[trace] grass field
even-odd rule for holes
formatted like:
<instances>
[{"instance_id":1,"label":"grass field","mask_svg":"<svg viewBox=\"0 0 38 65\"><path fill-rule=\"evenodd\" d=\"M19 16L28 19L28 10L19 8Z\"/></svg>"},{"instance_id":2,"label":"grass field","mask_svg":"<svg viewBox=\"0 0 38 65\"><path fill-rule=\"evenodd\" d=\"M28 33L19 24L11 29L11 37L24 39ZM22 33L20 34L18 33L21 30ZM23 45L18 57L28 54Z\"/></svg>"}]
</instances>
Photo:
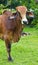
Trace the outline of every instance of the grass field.
<instances>
[{"instance_id":1,"label":"grass field","mask_svg":"<svg viewBox=\"0 0 38 65\"><path fill-rule=\"evenodd\" d=\"M12 49L11 53L12 57L14 60L13 62L9 62L7 59L7 53L4 41L0 40L0 65L38 65L38 29L34 28L31 28L28 27L24 28L25 33L26 32L30 32L30 35L26 36L22 36L19 42L15 44L13 42L12 46L11 51Z\"/></svg>"}]
</instances>

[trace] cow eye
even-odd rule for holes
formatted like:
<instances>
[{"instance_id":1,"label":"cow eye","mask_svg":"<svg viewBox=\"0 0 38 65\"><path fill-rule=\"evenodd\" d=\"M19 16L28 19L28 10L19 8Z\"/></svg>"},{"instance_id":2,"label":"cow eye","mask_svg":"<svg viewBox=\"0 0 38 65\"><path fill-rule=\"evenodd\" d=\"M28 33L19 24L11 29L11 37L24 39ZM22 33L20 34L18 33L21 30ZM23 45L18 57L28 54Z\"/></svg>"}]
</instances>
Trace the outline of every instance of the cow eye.
<instances>
[{"instance_id":1,"label":"cow eye","mask_svg":"<svg viewBox=\"0 0 38 65\"><path fill-rule=\"evenodd\" d=\"M30 12L27 11L26 13L28 16Z\"/></svg>"},{"instance_id":2,"label":"cow eye","mask_svg":"<svg viewBox=\"0 0 38 65\"><path fill-rule=\"evenodd\" d=\"M26 17L29 18L29 12L26 12Z\"/></svg>"}]
</instances>

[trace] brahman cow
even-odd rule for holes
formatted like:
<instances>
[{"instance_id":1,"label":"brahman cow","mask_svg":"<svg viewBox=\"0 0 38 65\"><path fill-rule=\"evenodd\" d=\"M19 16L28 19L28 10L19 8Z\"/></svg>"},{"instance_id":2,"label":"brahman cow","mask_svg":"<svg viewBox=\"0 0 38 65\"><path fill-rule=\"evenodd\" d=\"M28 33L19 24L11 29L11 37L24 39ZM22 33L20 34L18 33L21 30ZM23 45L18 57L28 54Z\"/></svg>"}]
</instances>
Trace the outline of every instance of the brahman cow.
<instances>
[{"instance_id":1,"label":"brahman cow","mask_svg":"<svg viewBox=\"0 0 38 65\"><path fill-rule=\"evenodd\" d=\"M17 8L16 6L16 11L18 12L14 13L10 12L12 11L4 11L2 15L0 15L0 39L4 40L5 42L8 54L8 60L11 61L12 59L10 54L11 48L11 42L13 41L14 42L18 42L21 36L22 28L23 28L22 25L24 21L28 24L28 23L25 13L26 15L27 9L25 6L18 6Z\"/></svg>"}]
</instances>

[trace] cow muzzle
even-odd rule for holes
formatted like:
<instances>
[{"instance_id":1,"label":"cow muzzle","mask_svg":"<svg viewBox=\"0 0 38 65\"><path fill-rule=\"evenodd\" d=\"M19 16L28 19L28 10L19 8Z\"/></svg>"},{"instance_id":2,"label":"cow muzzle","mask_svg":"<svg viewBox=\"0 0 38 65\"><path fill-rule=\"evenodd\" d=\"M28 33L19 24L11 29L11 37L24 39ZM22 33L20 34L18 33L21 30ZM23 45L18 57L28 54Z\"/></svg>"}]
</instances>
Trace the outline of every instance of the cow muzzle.
<instances>
[{"instance_id":1,"label":"cow muzzle","mask_svg":"<svg viewBox=\"0 0 38 65\"><path fill-rule=\"evenodd\" d=\"M28 24L28 21L23 21L23 23Z\"/></svg>"},{"instance_id":2,"label":"cow muzzle","mask_svg":"<svg viewBox=\"0 0 38 65\"><path fill-rule=\"evenodd\" d=\"M22 24L26 23L27 25L28 23L28 22L27 18L23 18L22 20Z\"/></svg>"}]
</instances>

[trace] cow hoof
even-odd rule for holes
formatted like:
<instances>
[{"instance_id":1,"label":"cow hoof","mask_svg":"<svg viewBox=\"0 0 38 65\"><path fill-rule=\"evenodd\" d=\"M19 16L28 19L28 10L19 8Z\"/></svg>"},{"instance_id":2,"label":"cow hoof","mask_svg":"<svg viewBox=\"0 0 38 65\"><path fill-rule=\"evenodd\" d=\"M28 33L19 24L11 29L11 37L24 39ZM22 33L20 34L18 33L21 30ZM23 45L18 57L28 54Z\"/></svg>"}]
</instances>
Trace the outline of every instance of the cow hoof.
<instances>
[{"instance_id":1,"label":"cow hoof","mask_svg":"<svg viewBox=\"0 0 38 65\"><path fill-rule=\"evenodd\" d=\"M10 57L9 56L8 61L12 61L14 60Z\"/></svg>"}]
</instances>

